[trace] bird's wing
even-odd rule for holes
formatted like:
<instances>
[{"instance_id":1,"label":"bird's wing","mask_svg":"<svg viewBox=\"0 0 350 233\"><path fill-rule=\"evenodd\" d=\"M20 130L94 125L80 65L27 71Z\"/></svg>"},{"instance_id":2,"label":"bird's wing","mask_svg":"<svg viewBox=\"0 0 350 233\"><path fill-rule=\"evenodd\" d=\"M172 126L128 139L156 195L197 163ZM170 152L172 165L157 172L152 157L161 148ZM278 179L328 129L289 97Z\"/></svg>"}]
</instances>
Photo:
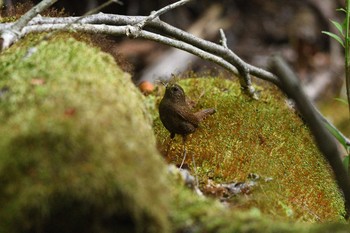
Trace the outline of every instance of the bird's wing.
<instances>
[{"instance_id":1,"label":"bird's wing","mask_svg":"<svg viewBox=\"0 0 350 233\"><path fill-rule=\"evenodd\" d=\"M187 109L189 108L183 108L182 111L177 111L176 113L178 116L179 117L184 121L182 122L187 122L194 125L195 128L197 128L199 124L200 120L191 112Z\"/></svg>"}]
</instances>

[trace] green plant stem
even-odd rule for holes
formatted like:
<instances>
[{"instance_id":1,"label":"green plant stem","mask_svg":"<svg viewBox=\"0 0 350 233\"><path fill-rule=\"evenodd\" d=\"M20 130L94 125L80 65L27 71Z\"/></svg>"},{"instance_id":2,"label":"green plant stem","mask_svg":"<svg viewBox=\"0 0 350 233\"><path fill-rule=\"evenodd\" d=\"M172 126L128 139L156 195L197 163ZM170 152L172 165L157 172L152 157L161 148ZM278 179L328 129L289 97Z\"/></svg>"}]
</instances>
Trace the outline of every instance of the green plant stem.
<instances>
[{"instance_id":1,"label":"green plant stem","mask_svg":"<svg viewBox=\"0 0 350 233\"><path fill-rule=\"evenodd\" d=\"M349 29L350 7L350 0L346 0L346 25L345 44L345 68L346 82L347 100L348 98L349 116L350 114L350 57L350 53Z\"/></svg>"}]
</instances>

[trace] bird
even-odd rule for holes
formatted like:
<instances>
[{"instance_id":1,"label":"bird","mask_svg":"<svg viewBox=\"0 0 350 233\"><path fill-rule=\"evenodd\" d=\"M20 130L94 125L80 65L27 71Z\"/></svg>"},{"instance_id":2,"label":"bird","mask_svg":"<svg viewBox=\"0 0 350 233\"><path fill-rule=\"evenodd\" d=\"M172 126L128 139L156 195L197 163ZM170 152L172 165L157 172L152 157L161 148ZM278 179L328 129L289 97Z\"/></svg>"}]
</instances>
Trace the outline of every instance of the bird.
<instances>
[{"instance_id":1,"label":"bird","mask_svg":"<svg viewBox=\"0 0 350 233\"><path fill-rule=\"evenodd\" d=\"M181 135L183 140L183 159L181 163L180 168L181 169L184 163L186 156L186 139L188 135L194 133L199 126L200 122L210 115L214 114L217 111L213 108L204 109L197 112L192 112L190 105L187 102L185 93L183 89L180 85L176 84L168 84L164 95L159 105L159 113L160 119L165 128L170 132L170 138L173 139L176 134Z\"/></svg>"}]
</instances>

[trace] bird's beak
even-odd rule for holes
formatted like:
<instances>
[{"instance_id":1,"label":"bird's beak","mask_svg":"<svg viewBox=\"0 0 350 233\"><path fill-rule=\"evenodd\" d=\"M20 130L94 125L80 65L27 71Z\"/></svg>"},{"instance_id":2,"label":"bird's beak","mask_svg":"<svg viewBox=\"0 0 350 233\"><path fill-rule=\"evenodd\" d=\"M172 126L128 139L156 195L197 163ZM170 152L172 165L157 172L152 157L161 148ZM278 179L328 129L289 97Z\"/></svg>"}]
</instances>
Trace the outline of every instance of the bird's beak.
<instances>
[{"instance_id":1,"label":"bird's beak","mask_svg":"<svg viewBox=\"0 0 350 233\"><path fill-rule=\"evenodd\" d=\"M163 80L156 80L155 83L160 84L161 84L166 87L167 87L168 83L167 83Z\"/></svg>"}]
</instances>

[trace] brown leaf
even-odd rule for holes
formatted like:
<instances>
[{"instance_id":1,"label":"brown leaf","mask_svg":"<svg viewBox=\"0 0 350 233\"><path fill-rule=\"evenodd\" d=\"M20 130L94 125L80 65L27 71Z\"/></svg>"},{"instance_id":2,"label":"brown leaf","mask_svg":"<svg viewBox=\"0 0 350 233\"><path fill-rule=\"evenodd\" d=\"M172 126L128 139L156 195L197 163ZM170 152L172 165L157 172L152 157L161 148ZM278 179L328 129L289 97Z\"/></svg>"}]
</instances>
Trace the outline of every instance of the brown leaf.
<instances>
[{"instance_id":1,"label":"brown leaf","mask_svg":"<svg viewBox=\"0 0 350 233\"><path fill-rule=\"evenodd\" d=\"M64 115L69 116L74 116L76 112L76 109L74 108L67 108L66 110L65 108Z\"/></svg>"},{"instance_id":2,"label":"brown leaf","mask_svg":"<svg viewBox=\"0 0 350 233\"><path fill-rule=\"evenodd\" d=\"M45 80L43 79L37 78L33 78L35 79L31 79L30 83L35 86L45 85L43 84L45 84Z\"/></svg>"}]
</instances>

